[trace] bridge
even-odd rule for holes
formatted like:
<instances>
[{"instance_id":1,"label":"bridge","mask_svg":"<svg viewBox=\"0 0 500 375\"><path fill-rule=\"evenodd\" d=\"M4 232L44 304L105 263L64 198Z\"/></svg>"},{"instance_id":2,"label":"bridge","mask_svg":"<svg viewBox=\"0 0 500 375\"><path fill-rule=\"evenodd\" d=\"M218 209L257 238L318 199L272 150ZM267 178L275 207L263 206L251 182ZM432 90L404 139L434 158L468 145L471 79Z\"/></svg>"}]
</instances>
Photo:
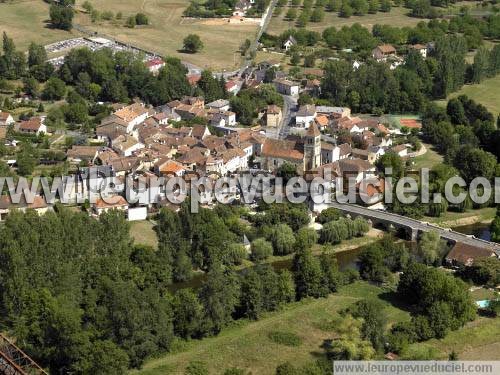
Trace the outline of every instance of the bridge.
<instances>
[{"instance_id":1,"label":"bridge","mask_svg":"<svg viewBox=\"0 0 500 375\"><path fill-rule=\"evenodd\" d=\"M344 204L333 202L332 203L319 205L314 206L314 211L320 212L324 209L331 207L337 209L345 214L349 214L352 218L361 217L371 221L372 225L381 225L387 228L392 228L404 231L412 241L416 241L421 233L433 231L437 232L441 238L451 243L461 242L468 245L481 248L489 249L493 251L500 257L500 244L494 243L461 233L429 223L396 214L378 210L372 210L358 205L350 204Z\"/></svg>"}]
</instances>

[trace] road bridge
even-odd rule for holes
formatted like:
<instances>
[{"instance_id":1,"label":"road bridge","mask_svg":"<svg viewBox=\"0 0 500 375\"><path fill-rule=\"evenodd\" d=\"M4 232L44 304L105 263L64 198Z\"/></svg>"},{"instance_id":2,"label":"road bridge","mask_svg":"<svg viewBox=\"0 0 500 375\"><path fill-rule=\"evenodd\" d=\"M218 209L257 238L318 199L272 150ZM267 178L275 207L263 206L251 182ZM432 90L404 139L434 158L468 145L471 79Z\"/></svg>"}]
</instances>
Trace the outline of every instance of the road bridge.
<instances>
[{"instance_id":1,"label":"road bridge","mask_svg":"<svg viewBox=\"0 0 500 375\"><path fill-rule=\"evenodd\" d=\"M448 228L443 228L437 225L418 220L392 213L378 210L372 210L358 205L350 204L344 204L334 202L327 204L315 205L313 210L319 212L327 208L332 207L337 209L345 214L349 214L352 218L361 217L371 221L372 225L381 225L387 228L392 228L404 231L411 240L416 241L422 233L426 232L435 231L439 234L441 238L451 243L461 242L468 245L493 250L500 258L500 244L488 241L458 232Z\"/></svg>"}]
</instances>

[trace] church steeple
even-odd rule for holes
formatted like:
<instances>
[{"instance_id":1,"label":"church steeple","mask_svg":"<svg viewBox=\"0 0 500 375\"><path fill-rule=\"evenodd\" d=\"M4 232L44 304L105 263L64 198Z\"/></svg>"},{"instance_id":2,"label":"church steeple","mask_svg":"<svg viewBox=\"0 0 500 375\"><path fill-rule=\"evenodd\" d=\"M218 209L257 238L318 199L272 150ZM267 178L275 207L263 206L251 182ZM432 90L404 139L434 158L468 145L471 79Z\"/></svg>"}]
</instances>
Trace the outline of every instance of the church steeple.
<instances>
[{"instance_id":1,"label":"church steeple","mask_svg":"<svg viewBox=\"0 0 500 375\"><path fill-rule=\"evenodd\" d=\"M317 122L312 122L306 131L304 147L304 168L308 170L318 168L321 164L321 134L316 123Z\"/></svg>"}]
</instances>

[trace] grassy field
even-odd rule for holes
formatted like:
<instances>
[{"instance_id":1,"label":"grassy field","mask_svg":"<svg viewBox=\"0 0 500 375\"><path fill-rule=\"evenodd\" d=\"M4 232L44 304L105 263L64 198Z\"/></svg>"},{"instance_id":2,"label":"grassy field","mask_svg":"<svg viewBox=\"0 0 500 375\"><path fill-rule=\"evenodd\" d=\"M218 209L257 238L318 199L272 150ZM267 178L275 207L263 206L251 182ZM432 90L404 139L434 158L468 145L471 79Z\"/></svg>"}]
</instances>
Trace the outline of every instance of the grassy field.
<instances>
[{"instance_id":1,"label":"grassy field","mask_svg":"<svg viewBox=\"0 0 500 375\"><path fill-rule=\"evenodd\" d=\"M429 144L425 144L427 151L426 153L418 157L414 158L414 163L413 168L418 170L424 167L428 168L432 168L434 166L443 162L443 156L436 151L433 146Z\"/></svg>"},{"instance_id":2,"label":"grassy field","mask_svg":"<svg viewBox=\"0 0 500 375\"><path fill-rule=\"evenodd\" d=\"M182 374L186 366L191 360L200 360L206 362L210 370L210 374L220 374L227 368L235 366L259 375L274 374L276 366L282 362L289 361L297 365L301 365L313 360L323 353L321 345L325 339L332 338L333 332L324 330L325 323L330 322L336 311L345 308L359 299L369 297L377 297L386 291L363 282L358 283L345 287L339 292L325 299L311 300L306 300L288 305L284 310L269 314L259 321L255 322L241 321L234 326L223 331L219 336L198 341L190 341L174 353L149 361L142 370L133 373L147 375ZM295 334L302 339L302 344L294 347L281 345L270 340L269 334L274 331L282 331ZM386 301L382 300L385 305L385 315L389 322L401 321L409 317L408 313L395 307Z\"/></svg>"},{"instance_id":3,"label":"grassy field","mask_svg":"<svg viewBox=\"0 0 500 375\"><path fill-rule=\"evenodd\" d=\"M132 222L131 221L130 234L134 240L136 244L147 245L157 249L158 245L158 242L156 234L153 229L154 225L149 221L136 221Z\"/></svg>"},{"instance_id":4,"label":"grassy field","mask_svg":"<svg viewBox=\"0 0 500 375\"><path fill-rule=\"evenodd\" d=\"M476 209L472 210L472 209L465 212L446 212L438 218L434 217L425 217L424 220L426 221L435 223L443 227L452 227L464 225L468 225L481 222L487 222L492 220L495 216L496 212L496 208L492 207L485 207L487 208Z\"/></svg>"},{"instance_id":5,"label":"grassy field","mask_svg":"<svg viewBox=\"0 0 500 375\"><path fill-rule=\"evenodd\" d=\"M123 12L123 19L119 21L104 21L96 23L91 23L89 16L81 13L76 16L76 23L113 37L120 41L127 42L156 52L163 55L175 56L204 68L225 69L232 70L240 64L240 56L237 51L242 42L247 38L252 39L257 31L257 24L230 24L226 21L220 20L206 20L182 19L182 13L189 4L189 0L146 0L142 1L130 0L90 0L91 4L99 11ZM200 52L195 54L186 54L179 51L182 47L182 41L190 33L198 34L206 47ZM145 13L150 21L150 25L137 27L132 29L123 26L127 17L139 12ZM81 5L84 1L78 0L76 5Z\"/></svg>"},{"instance_id":6,"label":"grassy field","mask_svg":"<svg viewBox=\"0 0 500 375\"><path fill-rule=\"evenodd\" d=\"M76 31L68 32L49 28L47 22L49 15L49 5L41 0L15 0L12 2L0 3L0 32L6 32L9 37L13 38L17 48L24 50L29 46L30 42L34 42L42 44L46 44L61 40L75 37L79 35Z\"/></svg>"},{"instance_id":7,"label":"grassy field","mask_svg":"<svg viewBox=\"0 0 500 375\"><path fill-rule=\"evenodd\" d=\"M407 17L408 9L401 7L393 7L389 13L378 12L377 14L369 14L362 16L353 16L349 18L343 18L338 16L338 13L334 12L325 12L325 16L322 22L309 22L306 27L307 29L320 32L326 28L332 26L339 28L343 26L349 26L355 23L358 23L370 30L374 24L388 24L392 26L397 26L401 27L406 26L415 26L418 22L422 21L422 19ZM288 21L284 19L288 9L289 8L285 7L279 16L274 16L268 29L268 33L275 34L279 34L287 29L296 27L295 21ZM300 14L300 8L297 13Z\"/></svg>"},{"instance_id":8,"label":"grassy field","mask_svg":"<svg viewBox=\"0 0 500 375\"><path fill-rule=\"evenodd\" d=\"M464 328L450 333L442 340L433 339L423 343L411 344L409 351L409 355L428 352L432 353L434 358L447 359L449 354L453 351L457 352L459 360L500 360L500 319L485 318L481 317L472 322L468 323Z\"/></svg>"},{"instance_id":9,"label":"grassy field","mask_svg":"<svg viewBox=\"0 0 500 375\"><path fill-rule=\"evenodd\" d=\"M489 111L493 113L495 117L500 114L500 75L496 75L498 76L484 80L481 84L466 85L459 91L452 94L446 100L439 101L438 103L445 106L449 99L462 95L466 95L470 98L484 105Z\"/></svg>"}]
</instances>

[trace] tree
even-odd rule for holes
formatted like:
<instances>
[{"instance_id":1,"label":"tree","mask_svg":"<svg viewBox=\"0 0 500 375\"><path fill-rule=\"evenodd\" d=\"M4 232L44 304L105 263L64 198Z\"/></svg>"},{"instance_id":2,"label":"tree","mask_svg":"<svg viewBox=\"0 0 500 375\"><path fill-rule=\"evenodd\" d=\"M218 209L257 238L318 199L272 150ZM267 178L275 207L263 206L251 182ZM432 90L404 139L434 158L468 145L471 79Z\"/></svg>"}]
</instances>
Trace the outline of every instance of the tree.
<instances>
[{"instance_id":1,"label":"tree","mask_svg":"<svg viewBox=\"0 0 500 375\"><path fill-rule=\"evenodd\" d=\"M235 309L238 302L238 292L239 286L236 277L232 271L222 271L221 267L215 266L209 274L208 278L200 290L199 297L201 302L204 307L204 316L202 321L203 331L212 334L218 334L231 320L231 316Z\"/></svg>"},{"instance_id":2,"label":"tree","mask_svg":"<svg viewBox=\"0 0 500 375\"><path fill-rule=\"evenodd\" d=\"M195 53L200 51L203 47L203 43L198 35L194 34L189 34L188 36L184 38L183 43L183 50L186 52L191 53Z\"/></svg>"},{"instance_id":3,"label":"tree","mask_svg":"<svg viewBox=\"0 0 500 375\"><path fill-rule=\"evenodd\" d=\"M291 21L295 20L297 16L297 12L296 9L292 8L289 8L286 13L285 18L287 21Z\"/></svg>"},{"instance_id":4,"label":"tree","mask_svg":"<svg viewBox=\"0 0 500 375\"><path fill-rule=\"evenodd\" d=\"M340 9L340 17L346 18L350 18L353 14L353 9L347 0L344 0Z\"/></svg>"},{"instance_id":5,"label":"tree","mask_svg":"<svg viewBox=\"0 0 500 375\"><path fill-rule=\"evenodd\" d=\"M63 98L66 94L66 84L60 79L56 77L51 77L47 82L42 92L42 98L45 100L59 100Z\"/></svg>"},{"instance_id":6,"label":"tree","mask_svg":"<svg viewBox=\"0 0 500 375\"><path fill-rule=\"evenodd\" d=\"M370 341L377 352L384 350L384 332L386 323L383 311L383 305L377 300L369 299L365 299L355 303L354 306L349 309L354 318L363 318L363 323L361 329L361 334L362 338Z\"/></svg>"},{"instance_id":7,"label":"tree","mask_svg":"<svg viewBox=\"0 0 500 375\"><path fill-rule=\"evenodd\" d=\"M381 173L385 173L387 167L392 169L391 177L395 179L399 179L399 178L403 177L405 170L405 166L400 156L394 152L388 152L383 155L377 160L376 165L378 169Z\"/></svg>"},{"instance_id":8,"label":"tree","mask_svg":"<svg viewBox=\"0 0 500 375\"><path fill-rule=\"evenodd\" d=\"M490 69L490 52L488 48L482 45L477 51L474 57L474 61L472 65L472 76L471 78L473 83L479 83L485 78L489 75Z\"/></svg>"},{"instance_id":9,"label":"tree","mask_svg":"<svg viewBox=\"0 0 500 375\"><path fill-rule=\"evenodd\" d=\"M29 47L28 54L28 66L31 67L44 64L46 62L47 58L47 54L45 49L43 45L40 45L32 42Z\"/></svg>"},{"instance_id":10,"label":"tree","mask_svg":"<svg viewBox=\"0 0 500 375\"><path fill-rule=\"evenodd\" d=\"M315 220L319 223L324 224L331 221L335 221L339 219L342 216L340 211L338 209L331 207L329 207L321 212Z\"/></svg>"},{"instance_id":11,"label":"tree","mask_svg":"<svg viewBox=\"0 0 500 375\"><path fill-rule=\"evenodd\" d=\"M134 28L137 24L136 17L132 16L130 16L127 18L126 25L128 28Z\"/></svg>"},{"instance_id":12,"label":"tree","mask_svg":"<svg viewBox=\"0 0 500 375\"><path fill-rule=\"evenodd\" d=\"M307 227L303 227L296 233L295 244L294 243L295 249L301 249L310 248L317 243L318 239L318 235L316 231L312 228Z\"/></svg>"},{"instance_id":13,"label":"tree","mask_svg":"<svg viewBox=\"0 0 500 375\"><path fill-rule=\"evenodd\" d=\"M492 178L497 164L496 157L492 154L486 151L468 145L464 145L460 149L455 158L453 164L461 173L466 182L470 183L475 177L483 177L490 180Z\"/></svg>"},{"instance_id":14,"label":"tree","mask_svg":"<svg viewBox=\"0 0 500 375\"><path fill-rule=\"evenodd\" d=\"M180 289L174 296L172 303L173 308L174 326L174 332L179 336L186 339L199 337L201 328L200 325L203 315L203 308L198 299L197 295L190 289Z\"/></svg>"},{"instance_id":15,"label":"tree","mask_svg":"<svg viewBox=\"0 0 500 375\"><path fill-rule=\"evenodd\" d=\"M74 15L74 11L72 7L53 4L50 7L50 21L53 27L64 30L71 30L73 25L72 24L73 17Z\"/></svg>"},{"instance_id":16,"label":"tree","mask_svg":"<svg viewBox=\"0 0 500 375\"><path fill-rule=\"evenodd\" d=\"M312 13L310 18L311 22L321 22L324 18L324 11L323 9L318 7L319 8L315 8Z\"/></svg>"},{"instance_id":17,"label":"tree","mask_svg":"<svg viewBox=\"0 0 500 375\"><path fill-rule=\"evenodd\" d=\"M317 298L326 296L328 293L327 287L323 284L324 276L318 259L314 257L310 249L304 249L297 252L293 261L292 271L294 274L294 278L296 289L296 295L298 300L309 296Z\"/></svg>"},{"instance_id":18,"label":"tree","mask_svg":"<svg viewBox=\"0 0 500 375\"><path fill-rule=\"evenodd\" d=\"M360 268L360 273L362 278L373 281L378 282L383 282L387 280L390 276L390 272L388 268L385 263L385 252L383 247L379 244L374 244L366 247L362 250L359 256Z\"/></svg>"},{"instance_id":19,"label":"tree","mask_svg":"<svg viewBox=\"0 0 500 375\"><path fill-rule=\"evenodd\" d=\"M23 90L25 94L30 96L36 99L39 95L39 85L36 79L30 76L31 77L25 77L23 80Z\"/></svg>"},{"instance_id":20,"label":"tree","mask_svg":"<svg viewBox=\"0 0 500 375\"><path fill-rule=\"evenodd\" d=\"M21 147L21 151L17 155L17 166L18 168L17 173L22 176L31 176L37 164L37 160L35 156L37 151L29 144L25 143Z\"/></svg>"},{"instance_id":21,"label":"tree","mask_svg":"<svg viewBox=\"0 0 500 375\"><path fill-rule=\"evenodd\" d=\"M250 319L258 320L263 311L263 302L262 297L264 292L263 289L263 285L259 274L252 269L248 269L244 274L241 281L241 288L239 310L240 308L242 315Z\"/></svg>"},{"instance_id":22,"label":"tree","mask_svg":"<svg viewBox=\"0 0 500 375\"><path fill-rule=\"evenodd\" d=\"M269 236L269 240L271 241L275 255L285 255L289 254L293 252L295 242L295 238L293 230L286 224L279 224L273 228Z\"/></svg>"},{"instance_id":23,"label":"tree","mask_svg":"<svg viewBox=\"0 0 500 375\"><path fill-rule=\"evenodd\" d=\"M271 243L262 238L259 238L251 242L251 258L252 260L257 262L262 261L266 259L273 254L273 247Z\"/></svg>"},{"instance_id":24,"label":"tree","mask_svg":"<svg viewBox=\"0 0 500 375\"><path fill-rule=\"evenodd\" d=\"M141 13L137 13L135 17L136 25L147 25L149 24L149 20L148 18L145 14Z\"/></svg>"},{"instance_id":25,"label":"tree","mask_svg":"<svg viewBox=\"0 0 500 375\"><path fill-rule=\"evenodd\" d=\"M297 171L297 166L294 164L285 161L278 169L277 172L277 176L283 178L283 182L286 184L291 178L296 177L298 176Z\"/></svg>"}]
</instances>

